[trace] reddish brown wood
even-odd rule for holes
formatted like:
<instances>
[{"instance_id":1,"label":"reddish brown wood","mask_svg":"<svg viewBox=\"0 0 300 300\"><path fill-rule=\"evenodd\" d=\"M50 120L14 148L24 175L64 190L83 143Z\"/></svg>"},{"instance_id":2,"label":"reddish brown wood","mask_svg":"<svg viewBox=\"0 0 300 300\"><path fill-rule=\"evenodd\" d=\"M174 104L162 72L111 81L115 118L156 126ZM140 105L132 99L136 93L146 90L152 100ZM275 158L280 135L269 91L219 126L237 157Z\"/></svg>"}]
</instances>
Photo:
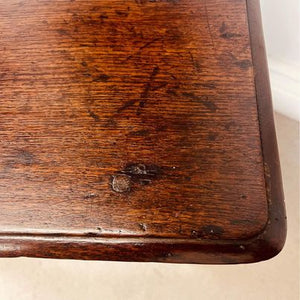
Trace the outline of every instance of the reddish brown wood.
<instances>
[{"instance_id":1,"label":"reddish brown wood","mask_svg":"<svg viewBox=\"0 0 300 300\"><path fill-rule=\"evenodd\" d=\"M119 0L25 2L0 0L1 55L0 76L0 150L0 256L23 256L92 259L208 263L234 263L258 261L272 257L282 248L285 238L285 218L279 166L258 3L242 0L123 1Z\"/></svg>"}]
</instances>

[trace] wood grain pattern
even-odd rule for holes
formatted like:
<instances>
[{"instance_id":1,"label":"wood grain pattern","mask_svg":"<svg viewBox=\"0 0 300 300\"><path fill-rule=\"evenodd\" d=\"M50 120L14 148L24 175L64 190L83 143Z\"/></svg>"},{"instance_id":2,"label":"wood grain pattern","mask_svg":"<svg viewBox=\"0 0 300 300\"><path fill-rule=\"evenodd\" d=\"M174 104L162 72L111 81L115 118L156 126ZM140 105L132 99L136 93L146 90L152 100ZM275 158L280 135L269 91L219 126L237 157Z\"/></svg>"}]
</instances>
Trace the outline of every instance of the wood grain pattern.
<instances>
[{"instance_id":1,"label":"wood grain pattern","mask_svg":"<svg viewBox=\"0 0 300 300\"><path fill-rule=\"evenodd\" d=\"M85 1L10 1L0 1L1 58L0 71L0 256L30 256L68 258L217 263L248 262L268 258L274 245L257 239L267 226L270 214L266 184L265 162L259 115L257 108L257 83L254 76L255 54L251 52L246 0L123 1L119 0Z\"/></svg>"}]
</instances>

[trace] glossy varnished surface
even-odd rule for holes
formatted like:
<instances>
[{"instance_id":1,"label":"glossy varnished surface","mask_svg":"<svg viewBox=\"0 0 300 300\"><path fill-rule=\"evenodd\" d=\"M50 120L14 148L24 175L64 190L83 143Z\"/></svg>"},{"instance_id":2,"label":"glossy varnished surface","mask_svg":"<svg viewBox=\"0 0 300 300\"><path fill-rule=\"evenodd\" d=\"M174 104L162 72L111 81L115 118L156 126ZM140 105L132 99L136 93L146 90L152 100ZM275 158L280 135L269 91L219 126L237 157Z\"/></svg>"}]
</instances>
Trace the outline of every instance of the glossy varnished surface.
<instances>
[{"instance_id":1,"label":"glossy varnished surface","mask_svg":"<svg viewBox=\"0 0 300 300\"><path fill-rule=\"evenodd\" d=\"M222 261L215 244L224 244L228 253L245 251L245 247L236 241L245 240L249 241L263 232L269 217L264 162L259 125L246 1L225 0L185 1L15 1L0 1L1 28L0 103L0 230L6 255L46 256L100 259L188 261L195 262L234 262L234 255ZM177 243L181 254L172 259L173 243ZM246 260L256 259L251 252ZM58 246L65 237L65 246ZM150 248L144 247L145 237ZM210 244L202 248L203 241Z\"/></svg>"}]
</instances>

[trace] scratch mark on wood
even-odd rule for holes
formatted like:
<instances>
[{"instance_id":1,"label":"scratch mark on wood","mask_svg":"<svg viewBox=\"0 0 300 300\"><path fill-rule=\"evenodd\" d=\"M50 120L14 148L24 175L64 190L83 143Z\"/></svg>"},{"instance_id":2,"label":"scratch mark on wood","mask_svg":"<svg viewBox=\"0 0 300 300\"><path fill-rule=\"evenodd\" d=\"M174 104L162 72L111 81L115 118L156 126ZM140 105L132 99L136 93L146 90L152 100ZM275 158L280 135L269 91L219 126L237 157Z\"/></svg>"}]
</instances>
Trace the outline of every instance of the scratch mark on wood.
<instances>
[{"instance_id":1,"label":"scratch mark on wood","mask_svg":"<svg viewBox=\"0 0 300 300\"><path fill-rule=\"evenodd\" d=\"M217 106L210 100L209 100L207 96L198 96L191 92L183 92L182 95L193 100L202 104L209 110L212 112L216 112L217 108Z\"/></svg>"},{"instance_id":2,"label":"scratch mark on wood","mask_svg":"<svg viewBox=\"0 0 300 300\"><path fill-rule=\"evenodd\" d=\"M206 0L204 1L205 11L207 26L210 37L214 52L216 53L216 50L213 37L211 30L211 26L209 20L208 12L207 7L207 2Z\"/></svg>"},{"instance_id":3,"label":"scratch mark on wood","mask_svg":"<svg viewBox=\"0 0 300 300\"><path fill-rule=\"evenodd\" d=\"M198 62L198 61L195 60L193 55L190 51L189 53L191 60L192 64L197 71L200 71L200 66Z\"/></svg>"},{"instance_id":4,"label":"scratch mark on wood","mask_svg":"<svg viewBox=\"0 0 300 300\"><path fill-rule=\"evenodd\" d=\"M148 81L145 86L140 96L140 98L143 100L137 99L130 100L124 103L117 111L117 113L119 113L123 111L132 106L139 101L141 102L140 103L140 107L144 107L145 104L148 97L148 94L151 88L151 85L155 77L158 73L159 71L159 67L157 66L156 65L153 69Z\"/></svg>"},{"instance_id":5,"label":"scratch mark on wood","mask_svg":"<svg viewBox=\"0 0 300 300\"><path fill-rule=\"evenodd\" d=\"M138 49L139 50L135 52L135 53L128 56L127 57L124 61L125 62L131 59L135 56L139 55L142 51L144 49L148 47L152 44L161 39L159 38L154 38L154 39L146 43Z\"/></svg>"},{"instance_id":6,"label":"scratch mark on wood","mask_svg":"<svg viewBox=\"0 0 300 300\"><path fill-rule=\"evenodd\" d=\"M145 103L146 104L149 92L151 88L152 83L154 80L154 79L159 72L159 67L157 66L155 66L152 71L151 76L150 74L149 80L146 84L144 89L142 93L141 94L141 98L142 100L140 102L140 107L144 107Z\"/></svg>"},{"instance_id":7,"label":"scratch mark on wood","mask_svg":"<svg viewBox=\"0 0 300 300\"><path fill-rule=\"evenodd\" d=\"M117 113L120 113L128 108L132 106L137 102L140 100L136 100L136 99L134 100L130 100L125 102L117 111Z\"/></svg>"},{"instance_id":8,"label":"scratch mark on wood","mask_svg":"<svg viewBox=\"0 0 300 300\"><path fill-rule=\"evenodd\" d=\"M154 38L154 39L146 43L142 46L138 49L141 50L142 50L148 47L155 42L159 40L159 38Z\"/></svg>"}]
</instances>

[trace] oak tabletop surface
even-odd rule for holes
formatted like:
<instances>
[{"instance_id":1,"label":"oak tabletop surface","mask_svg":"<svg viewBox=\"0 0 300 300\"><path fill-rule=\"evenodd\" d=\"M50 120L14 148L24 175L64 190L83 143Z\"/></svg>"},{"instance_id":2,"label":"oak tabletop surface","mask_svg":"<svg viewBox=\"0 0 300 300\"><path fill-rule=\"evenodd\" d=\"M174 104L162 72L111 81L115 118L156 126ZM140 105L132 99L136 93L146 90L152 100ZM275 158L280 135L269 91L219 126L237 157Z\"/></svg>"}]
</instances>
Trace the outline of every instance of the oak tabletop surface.
<instances>
[{"instance_id":1,"label":"oak tabletop surface","mask_svg":"<svg viewBox=\"0 0 300 300\"><path fill-rule=\"evenodd\" d=\"M82 239L91 243L106 240L108 244L134 240L137 245L144 239L167 242L216 243L252 239L263 231L268 221L268 202L255 79L246 1L221 0L139 1L107 0L77 1L20 1L0 1L0 209L0 235L12 240L48 237ZM7 251L25 253L21 242ZM40 256L64 257L64 254L48 254L46 250ZM80 258L99 258L94 254L82 254ZM172 258L173 254L168 250L166 256Z\"/></svg>"}]
</instances>

